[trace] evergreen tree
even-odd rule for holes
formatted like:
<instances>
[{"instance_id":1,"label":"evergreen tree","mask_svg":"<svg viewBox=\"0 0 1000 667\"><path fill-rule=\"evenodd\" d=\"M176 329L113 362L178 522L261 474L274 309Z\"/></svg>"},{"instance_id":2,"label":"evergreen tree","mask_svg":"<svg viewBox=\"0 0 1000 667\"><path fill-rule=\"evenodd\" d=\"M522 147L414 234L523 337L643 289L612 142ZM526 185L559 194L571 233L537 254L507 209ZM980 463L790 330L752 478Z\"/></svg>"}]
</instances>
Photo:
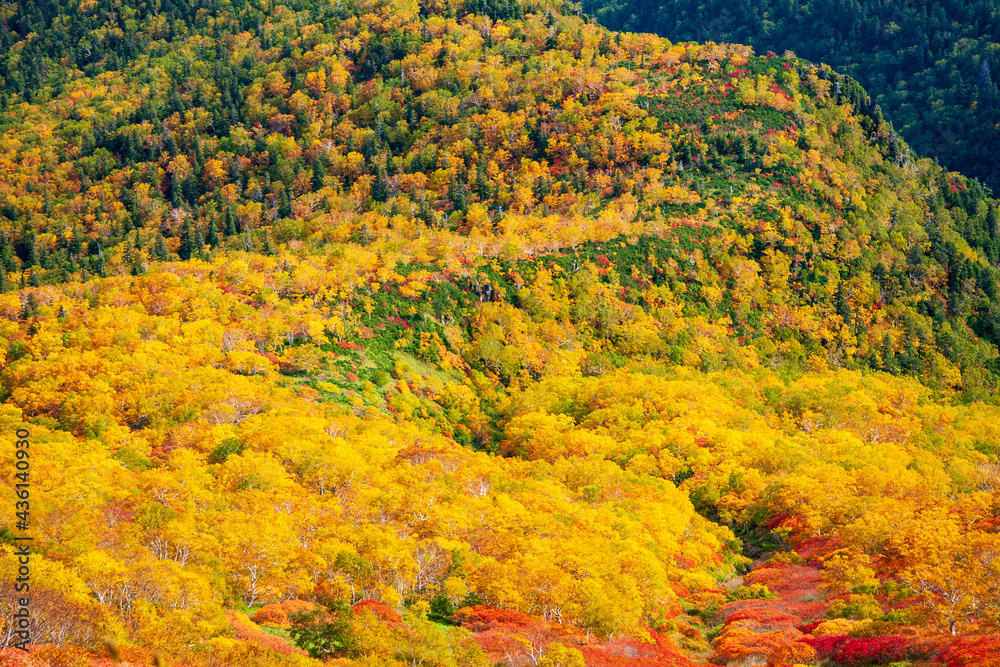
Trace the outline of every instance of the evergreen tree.
<instances>
[{"instance_id":1,"label":"evergreen tree","mask_svg":"<svg viewBox=\"0 0 1000 667\"><path fill-rule=\"evenodd\" d=\"M153 250L153 257L158 260L163 261L169 261L169 251L164 238L161 234L157 234Z\"/></svg>"},{"instance_id":2,"label":"evergreen tree","mask_svg":"<svg viewBox=\"0 0 1000 667\"><path fill-rule=\"evenodd\" d=\"M4 272L12 272L17 270L16 254L12 246L8 243L5 240L0 248L0 266Z\"/></svg>"},{"instance_id":3,"label":"evergreen tree","mask_svg":"<svg viewBox=\"0 0 1000 667\"><path fill-rule=\"evenodd\" d=\"M83 242L79 227L74 227L73 233L73 237L70 244L70 249L73 256L79 256L83 251Z\"/></svg>"},{"instance_id":4,"label":"evergreen tree","mask_svg":"<svg viewBox=\"0 0 1000 667\"><path fill-rule=\"evenodd\" d=\"M199 225L195 225L194 241L193 250L193 255L199 258L204 258L204 248L205 242Z\"/></svg>"},{"instance_id":5,"label":"evergreen tree","mask_svg":"<svg viewBox=\"0 0 1000 667\"><path fill-rule=\"evenodd\" d=\"M190 222L185 219L180 236L180 244L178 250L178 254L181 260L190 260L195 251L195 241Z\"/></svg>"},{"instance_id":6,"label":"evergreen tree","mask_svg":"<svg viewBox=\"0 0 1000 667\"><path fill-rule=\"evenodd\" d=\"M317 155L317 156L313 163L312 182L312 187L314 190L318 190L323 187L326 173L326 169L325 160L322 155Z\"/></svg>"},{"instance_id":7,"label":"evergreen tree","mask_svg":"<svg viewBox=\"0 0 1000 667\"><path fill-rule=\"evenodd\" d=\"M217 247L219 242L219 236L216 221L216 217L213 216L210 223L206 240L211 249Z\"/></svg>"},{"instance_id":8,"label":"evergreen tree","mask_svg":"<svg viewBox=\"0 0 1000 667\"><path fill-rule=\"evenodd\" d=\"M104 272L105 268L104 264L103 249L99 240L91 243L92 253L89 259L92 272L104 278Z\"/></svg>"},{"instance_id":9,"label":"evergreen tree","mask_svg":"<svg viewBox=\"0 0 1000 667\"><path fill-rule=\"evenodd\" d=\"M290 199L287 188L282 188L281 193L279 198L278 215L281 218L287 218L291 216L291 208Z\"/></svg>"},{"instance_id":10,"label":"evergreen tree","mask_svg":"<svg viewBox=\"0 0 1000 667\"><path fill-rule=\"evenodd\" d=\"M379 167L376 178L372 188L372 198L378 202L385 202L390 198L391 192L386 171L383 167Z\"/></svg>"},{"instance_id":11,"label":"evergreen tree","mask_svg":"<svg viewBox=\"0 0 1000 667\"><path fill-rule=\"evenodd\" d=\"M170 190L171 194L171 204L173 208L180 208L182 204L181 187L179 179L174 176L171 180L171 186Z\"/></svg>"},{"instance_id":12,"label":"evergreen tree","mask_svg":"<svg viewBox=\"0 0 1000 667\"><path fill-rule=\"evenodd\" d=\"M33 229L27 229L22 238L22 242L24 250L24 259L27 266L31 267L39 265L38 256L38 252L36 244L36 237Z\"/></svg>"}]
</instances>

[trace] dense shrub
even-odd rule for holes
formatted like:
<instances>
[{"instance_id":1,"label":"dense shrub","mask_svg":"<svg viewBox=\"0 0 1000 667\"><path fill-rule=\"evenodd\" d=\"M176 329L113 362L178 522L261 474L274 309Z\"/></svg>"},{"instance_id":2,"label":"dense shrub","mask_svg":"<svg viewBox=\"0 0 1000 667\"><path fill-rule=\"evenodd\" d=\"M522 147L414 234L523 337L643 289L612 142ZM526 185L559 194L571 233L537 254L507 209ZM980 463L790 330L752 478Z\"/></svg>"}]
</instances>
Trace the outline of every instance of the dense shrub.
<instances>
[{"instance_id":1,"label":"dense shrub","mask_svg":"<svg viewBox=\"0 0 1000 667\"><path fill-rule=\"evenodd\" d=\"M778 597L769 590L767 586L763 584L752 584L748 586L741 586L727 593L727 601L753 599L775 599Z\"/></svg>"},{"instance_id":2,"label":"dense shrub","mask_svg":"<svg viewBox=\"0 0 1000 667\"><path fill-rule=\"evenodd\" d=\"M833 657L835 662L853 667L866 665L885 664L903 660L906 652L906 638L895 636L887 637L865 638L848 639L840 645Z\"/></svg>"},{"instance_id":3,"label":"dense shrub","mask_svg":"<svg viewBox=\"0 0 1000 667\"><path fill-rule=\"evenodd\" d=\"M849 634L858 623L848 619L838 618L819 622L810 633L816 636L841 635Z\"/></svg>"},{"instance_id":4,"label":"dense shrub","mask_svg":"<svg viewBox=\"0 0 1000 667\"><path fill-rule=\"evenodd\" d=\"M826 614L828 618L843 618L855 620L862 620L880 617L884 611L873 596L861 594L852 594L849 600L835 600L830 606Z\"/></svg>"},{"instance_id":5,"label":"dense shrub","mask_svg":"<svg viewBox=\"0 0 1000 667\"><path fill-rule=\"evenodd\" d=\"M509 625L517 627L524 627L534 624L536 621L526 614L511 610L506 610L484 605L471 606L458 609L453 618L459 625L475 632L485 632L502 625Z\"/></svg>"},{"instance_id":6,"label":"dense shrub","mask_svg":"<svg viewBox=\"0 0 1000 667\"><path fill-rule=\"evenodd\" d=\"M289 616L295 613L305 611L311 611L316 609L317 604L310 602L296 599L294 600L286 600L280 603L266 605L253 614L252 620L256 623L261 625L290 626Z\"/></svg>"},{"instance_id":7,"label":"dense shrub","mask_svg":"<svg viewBox=\"0 0 1000 667\"><path fill-rule=\"evenodd\" d=\"M811 646L816 650L817 656L821 659L826 659L832 657L839 647L849 639L846 635L842 634L840 635L808 636L804 637L801 641Z\"/></svg>"},{"instance_id":8,"label":"dense shrub","mask_svg":"<svg viewBox=\"0 0 1000 667\"><path fill-rule=\"evenodd\" d=\"M983 637L967 637L961 638L955 643L942 651L941 660L949 667L1000 667L1000 634Z\"/></svg>"},{"instance_id":9,"label":"dense shrub","mask_svg":"<svg viewBox=\"0 0 1000 667\"><path fill-rule=\"evenodd\" d=\"M857 623L846 633L853 638L871 638L896 635L900 629L899 624L881 620L871 620Z\"/></svg>"},{"instance_id":10,"label":"dense shrub","mask_svg":"<svg viewBox=\"0 0 1000 667\"><path fill-rule=\"evenodd\" d=\"M349 617L352 613L350 607L342 601L338 601L325 608L319 608L310 612L298 612L289 617L293 624L289 632L299 647L307 651L311 657L322 659L333 657L352 657L358 653L358 646L354 631L349 621Z\"/></svg>"}]
</instances>

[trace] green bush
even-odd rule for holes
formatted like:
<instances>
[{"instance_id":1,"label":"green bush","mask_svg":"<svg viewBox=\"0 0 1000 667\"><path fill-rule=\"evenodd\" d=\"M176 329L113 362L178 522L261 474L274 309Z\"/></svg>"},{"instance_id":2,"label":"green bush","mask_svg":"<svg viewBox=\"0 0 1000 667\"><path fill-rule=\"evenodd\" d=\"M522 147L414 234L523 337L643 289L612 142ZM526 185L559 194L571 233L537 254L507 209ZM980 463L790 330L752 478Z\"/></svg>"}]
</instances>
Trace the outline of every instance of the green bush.
<instances>
[{"instance_id":1,"label":"green bush","mask_svg":"<svg viewBox=\"0 0 1000 667\"><path fill-rule=\"evenodd\" d=\"M355 657L358 653L358 644L349 620L354 615L348 603L337 600L310 612L298 612L288 617L292 624L289 633L296 645L306 651L312 658L323 659L334 657Z\"/></svg>"},{"instance_id":2,"label":"green bush","mask_svg":"<svg viewBox=\"0 0 1000 667\"><path fill-rule=\"evenodd\" d=\"M229 456L239 454L243 451L244 447L241 441L235 438L228 438L212 451L207 458L207 462L211 464L216 464L225 462Z\"/></svg>"},{"instance_id":3,"label":"green bush","mask_svg":"<svg viewBox=\"0 0 1000 667\"><path fill-rule=\"evenodd\" d=\"M835 600L828 609L826 618L842 618L854 620L863 620L881 617L883 613L881 608L873 596L852 594L849 601L841 600Z\"/></svg>"},{"instance_id":4,"label":"green bush","mask_svg":"<svg viewBox=\"0 0 1000 667\"><path fill-rule=\"evenodd\" d=\"M741 586L727 593L727 601L755 599L777 599L777 595L771 592L766 585L760 584L753 584L749 586Z\"/></svg>"}]
</instances>

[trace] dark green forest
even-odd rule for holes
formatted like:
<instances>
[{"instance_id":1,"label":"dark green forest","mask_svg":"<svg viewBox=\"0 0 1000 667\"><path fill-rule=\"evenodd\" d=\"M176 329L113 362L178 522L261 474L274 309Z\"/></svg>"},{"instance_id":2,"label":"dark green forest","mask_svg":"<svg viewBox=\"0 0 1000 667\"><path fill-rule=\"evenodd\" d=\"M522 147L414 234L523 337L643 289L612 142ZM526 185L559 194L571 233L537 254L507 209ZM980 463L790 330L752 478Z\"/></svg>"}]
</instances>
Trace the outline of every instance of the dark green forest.
<instances>
[{"instance_id":1,"label":"dark green forest","mask_svg":"<svg viewBox=\"0 0 1000 667\"><path fill-rule=\"evenodd\" d=\"M584 10L612 29L655 32L674 41L711 41L749 44L758 52L793 50L799 57L826 64L857 79L874 97L889 120L917 153L937 158L943 165L978 179L996 191L1000 185L1000 101L997 86L1000 69L1000 8L995 0L918 2L889 0L835 0L831 2L802 2L794 0L583 0Z\"/></svg>"}]
</instances>

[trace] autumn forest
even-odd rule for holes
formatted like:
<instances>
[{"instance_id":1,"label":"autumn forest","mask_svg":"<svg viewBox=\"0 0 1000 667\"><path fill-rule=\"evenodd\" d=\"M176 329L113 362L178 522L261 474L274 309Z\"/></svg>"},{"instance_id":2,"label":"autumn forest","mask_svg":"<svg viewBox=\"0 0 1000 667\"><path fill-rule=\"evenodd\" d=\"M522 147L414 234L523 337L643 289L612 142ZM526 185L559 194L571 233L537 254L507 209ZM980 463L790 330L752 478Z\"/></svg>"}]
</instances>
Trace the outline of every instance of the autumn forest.
<instances>
[{"instance_id":1,"label":"autumn forest","mask_svg":"<svg viewBox=\"0 0 1000 667\"><path fill-rule=\"evenodd\" d=\"M548 0L20 0L0 6L0 589L0 665L40 667L135 665L401 667L1000 666L1000 212L987 187L912 150L860 84L830 67L729 42L675 43L653 34L611 32L571 3Z\"/></svg>"}]
</instances>

